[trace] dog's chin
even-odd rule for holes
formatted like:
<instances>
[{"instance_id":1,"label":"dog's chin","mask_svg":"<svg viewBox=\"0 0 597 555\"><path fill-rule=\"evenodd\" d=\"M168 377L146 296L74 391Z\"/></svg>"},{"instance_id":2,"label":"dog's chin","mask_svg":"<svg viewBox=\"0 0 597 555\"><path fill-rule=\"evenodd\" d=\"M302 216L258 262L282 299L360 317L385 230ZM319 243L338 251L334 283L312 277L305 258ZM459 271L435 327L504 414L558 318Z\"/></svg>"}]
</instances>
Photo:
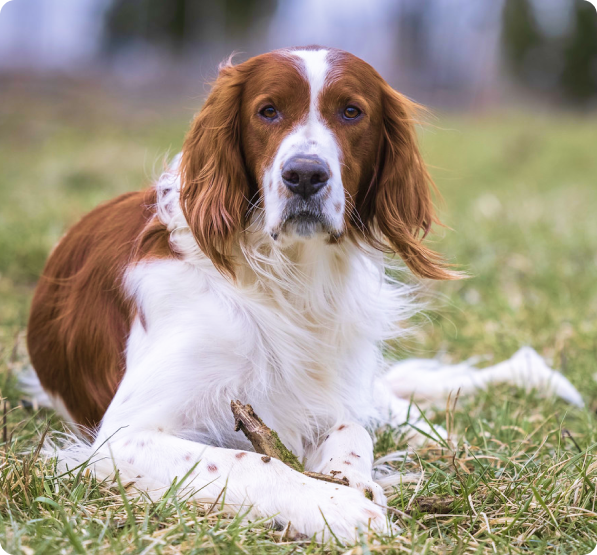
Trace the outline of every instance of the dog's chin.
<instances>
[{"instance_id":1,"label":"dog's chin","mask_svg":"<svg viewBox=\"0 0 597 555\"><path fill-rule=\"evenodd\" d=\"M295 238L297 239L326 238L337 238L342 234L334 229L327 218L323 214L315 212L300 211L286 216L277 231L271 234L274 239L280 239L284 238L289 239Z\"/></svg>"},{"instance_id":2,"label":"dog's chin","mask_svg":"<svg viewBox=\"0 0 597 555\"><path fill-rule=\"evenodd\" d=\"M282 226L283 233L289 235L296 235L303 238L309 238L321 234L329 234L330 232L329 227L326 222L324 217L320 215L304 212L292 215L286 218Z\"/></svg>"}]
</instances>

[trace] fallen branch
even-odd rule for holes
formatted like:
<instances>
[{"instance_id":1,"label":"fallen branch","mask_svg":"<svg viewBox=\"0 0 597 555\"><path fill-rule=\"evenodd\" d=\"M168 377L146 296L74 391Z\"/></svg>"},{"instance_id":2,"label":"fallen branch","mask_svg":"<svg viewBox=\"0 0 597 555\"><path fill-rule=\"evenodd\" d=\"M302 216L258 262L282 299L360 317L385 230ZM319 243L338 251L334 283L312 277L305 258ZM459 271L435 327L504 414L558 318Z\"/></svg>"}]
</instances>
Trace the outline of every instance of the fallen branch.
<instances>
[{"instance_id":1,"label":"fallen branch","mask_svg":"<svg viewBox=\"0 0 597 555\"><path fill-rule=\"evenodd\" d=\"M239 400L231 402L231 409L235 419L235 431L242 431L247 438L251 443L256 452L265 456L261 458L268 463L270 457L280 460L295 470L304 474L309 477L329 482L349 486L347 478L339 479L332 476L313 472L305 472L303 464L298 459L282 442L276 432L263 423L254 411L251 405L243 405Z\"/></svg>"},{"instance_id":2,"label":"fallen branch","mask_svg":"<svg viewBox=\"0 0 597 555\"><path fill-rule=\"evenodd\" d=\"M305 471L303 474L309 477L341 485L350 486L348 479L345 477L341 478L336 478L332 476L314 472Z\"/></svg>"},{"instance_id":3,"label":"fallen branch","mask_svg":"<svg viewBox=\"0 0 597 555\"><path fill-rule=\"evenodd\" d=\"M279 438L278 434L263 423L263 422L255 413L251 405L244 405L238 401L231 401L231 407L235 420L235 431L241 430L249 440L256 452L280 460L295 470L303 473L304 467L295 455L288 449L284 445Z\"/></svg>"},{"instance_id":4,"label":"fallen branch","mask_svg":"<svg viewBox=\"0 0 597 555\"><path fill-rule=\"evenodd\" d=\"M329 475L312 472L304 471L304 467L298 459L282 442L276 432L265 425L254 411L251 405L244 405L239 401L232 400L231 409L235 419L235 431L242 431L250 442L257 453L264 455L263 461L267 463L272 457L280 460L292 468L308 477L341 485L350 486L349 481L345 478L339 479ZM428 496L415 498L408 513L418 512L440 514L449 514L454 510L455 499L451 497ZM366 491L365 496L373 500L372 492Z\"/></svg>"}]
</instances>

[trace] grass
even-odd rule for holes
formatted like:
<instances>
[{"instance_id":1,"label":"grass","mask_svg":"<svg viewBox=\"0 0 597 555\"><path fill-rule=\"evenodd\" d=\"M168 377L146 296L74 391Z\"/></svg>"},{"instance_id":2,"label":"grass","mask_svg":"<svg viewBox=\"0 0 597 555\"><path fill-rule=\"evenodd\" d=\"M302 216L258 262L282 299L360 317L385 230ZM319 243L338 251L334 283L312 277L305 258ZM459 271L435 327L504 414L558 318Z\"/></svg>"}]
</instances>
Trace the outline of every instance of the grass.
<instances>
[{"instance_id":1,"label":"grass","mask_svg":"<svg viewBox=\"0 0 597 555\"><path fill-rule=\"evenodd\" d=\"M441 212L447 228L432 238L439 249L473 276L467 281L429 285L435 299L433 309L420 323L414 339L400 349L423 357L439 353L455 361L478 355L504 359L522 345L532 345L579 388L587 404L584 410L501 386L434 412L432 422L450 426L459 438L458 444L422 452L398 466L403 470L419 472L420 480L397 489L389 499L402 536L377 540L366 532L350 553L510 553L583 554L592 550L597 540L597 417L597 254L596 117L508 113L483 116L445 116L422 133L423 148L445 200ZM135 498L124 486L112 488L97 482L84 471L57 477L52 463L34 455L45 426L60 429L60 421L49 412L32 412L20 406L15 376L26 363L24 336L29 302L47 253L66 228L97 203L150 181L155 160L179 147L192 111L172 106L162 110L150 104L128 106L107 92L93 87L61 89L46 83L39 94L26 82L7 88L0 109L0 294L0 387L7 411L0 439L0 543L10 553L248 553L343 553L349 548L288 541L262 525L224 519L215 506L209 514L171 492L159 504ZM455 497L454 511L449 515L417 514L415 499L429 495ZM405 445L398 434L381 429L376 448L378 456Z\"/></svg>"}]
</instances>

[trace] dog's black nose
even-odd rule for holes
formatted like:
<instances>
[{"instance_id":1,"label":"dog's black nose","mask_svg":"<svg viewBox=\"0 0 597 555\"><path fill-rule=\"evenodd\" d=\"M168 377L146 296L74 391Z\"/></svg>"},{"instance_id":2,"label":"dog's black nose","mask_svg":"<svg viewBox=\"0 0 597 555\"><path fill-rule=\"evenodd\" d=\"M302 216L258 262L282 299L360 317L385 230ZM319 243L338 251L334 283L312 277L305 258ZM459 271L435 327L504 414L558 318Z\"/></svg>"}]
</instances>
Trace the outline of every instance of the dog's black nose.
<instances>
[{"instance_id":1,"label":"dog's black nose","mask_svg":"<svg viewBox=\"0 0 597 555\"><path fill-rule=\"evenodd\" d=\"M282 169L282 179L290 191L301 196L305 200L315 194L326 185L330 177L329 170L327 164L317 156L309 155L298 155L287 160Z\"/></svg>"}]
</instances>

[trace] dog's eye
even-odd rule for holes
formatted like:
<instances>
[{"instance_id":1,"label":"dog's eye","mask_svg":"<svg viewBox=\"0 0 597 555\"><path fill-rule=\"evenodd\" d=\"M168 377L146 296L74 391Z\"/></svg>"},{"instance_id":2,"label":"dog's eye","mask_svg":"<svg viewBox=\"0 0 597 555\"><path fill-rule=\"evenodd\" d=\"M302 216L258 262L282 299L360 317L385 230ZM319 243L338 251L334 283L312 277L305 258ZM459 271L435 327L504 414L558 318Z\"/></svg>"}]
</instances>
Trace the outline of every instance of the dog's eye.
<instances>
[{"instance_id":1,"label":"dog's eye","mask_svg":"<svg viewBox=\"0 0 597 555\"><path fill-rule=\"evenodd\" d=\"M347 106L344 110L343 115L345 119L355 119L363 112L354 106Z\"/></svg>"},{"instance_id":2,"label":"dog's eye","mask_svg":"<svg viewBox=\"0 0 597 555\"><path fill-rule=\"evenodd\" d=\"M264 117L264 118L272 120L276 118L278 115L278 113L274 107L270 105L269 105L261 109L259 113Z\"/></svg>"}]
</instances>

